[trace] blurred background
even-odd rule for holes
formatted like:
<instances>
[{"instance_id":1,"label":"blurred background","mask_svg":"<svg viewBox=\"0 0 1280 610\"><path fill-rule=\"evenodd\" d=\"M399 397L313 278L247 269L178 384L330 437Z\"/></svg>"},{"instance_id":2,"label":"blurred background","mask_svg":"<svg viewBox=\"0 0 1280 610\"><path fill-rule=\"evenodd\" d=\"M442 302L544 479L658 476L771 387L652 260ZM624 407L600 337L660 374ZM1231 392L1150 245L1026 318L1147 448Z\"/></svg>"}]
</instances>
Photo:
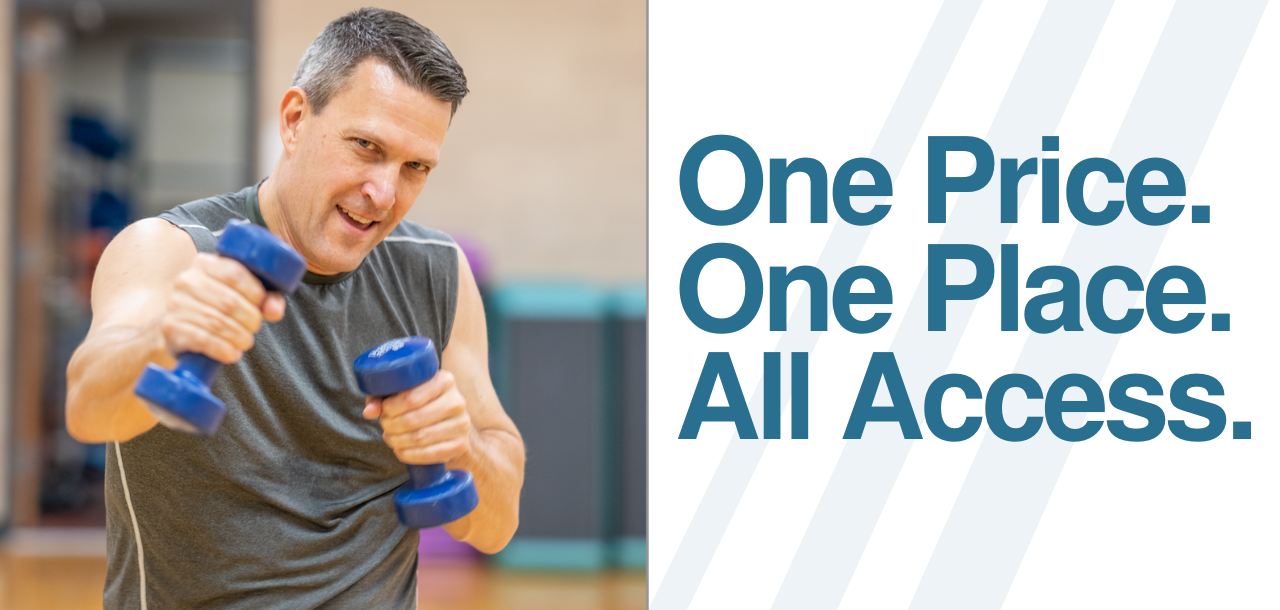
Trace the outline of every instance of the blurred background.
<instances>
[{"instance_id":1,"label":"blurred background","mask_svg":"<svg viewBox=\"0 0 1280 610\"><path fill-rule=\"evenodd\" d=\"M420 586L422 608L644 608L645 442L645 2L572 0L452 2L389 0L377 5L405 13L437 32L465 68L471 89L449 131L441 161L408 219L451 233L466 250L482 286L490 325L493 376L504 404L525 436L528 459L520 532L506 551L481 558L437 531L422 532ZM280 153L276 111L303 51L327 22L364 4L345 0L0 0L0 142L0 227L0 333L0 608L98 608L105 569L104 445L81 445L67 435L63 421L66 364L90 323L89 290L97 260L113 236L129 223L190 200L239 189L268 175Z\"/></svg>"}]
</instances>

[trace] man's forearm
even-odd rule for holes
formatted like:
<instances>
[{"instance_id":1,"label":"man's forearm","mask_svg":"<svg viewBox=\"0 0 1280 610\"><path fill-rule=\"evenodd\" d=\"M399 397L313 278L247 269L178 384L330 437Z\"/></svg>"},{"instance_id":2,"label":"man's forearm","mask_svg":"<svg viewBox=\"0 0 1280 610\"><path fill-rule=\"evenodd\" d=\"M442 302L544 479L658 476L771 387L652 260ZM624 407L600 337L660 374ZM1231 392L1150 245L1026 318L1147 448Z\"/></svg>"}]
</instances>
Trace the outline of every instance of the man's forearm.
<instances>
[{"instance_id":1,"label":"man's forearm","mask_svg":"<svg viewBox=\"0 0 1280 610\"><path fill-rule=\"evenodd\" d=\"M121 327L106 329L93 334L75 352L68 367L68 389L66 411L68 432L79 441L90 443L128 440L152 428L158 421L133 393L133 386L147 363L154 361L171 368L174 361L166 349L159 329L154 324L143 328Z\"/></svg>"},{"instance_id":2,"label":"man's forearm","mask_svg":"<svg viewBox=\"0 0 1280 610\"><path fill-rule=\"evenodd\" d=\"M469 470L474 476L480 501L477 509L466 517L445 526L446 531L455 538L468 543L485 553L494 553L502 549L512 537L518 525L519 496L523 481L525 455L522 439L506 430L490 429L473 432L470 452L448 463L448 468Z\"/></svg>"}]
</instances>

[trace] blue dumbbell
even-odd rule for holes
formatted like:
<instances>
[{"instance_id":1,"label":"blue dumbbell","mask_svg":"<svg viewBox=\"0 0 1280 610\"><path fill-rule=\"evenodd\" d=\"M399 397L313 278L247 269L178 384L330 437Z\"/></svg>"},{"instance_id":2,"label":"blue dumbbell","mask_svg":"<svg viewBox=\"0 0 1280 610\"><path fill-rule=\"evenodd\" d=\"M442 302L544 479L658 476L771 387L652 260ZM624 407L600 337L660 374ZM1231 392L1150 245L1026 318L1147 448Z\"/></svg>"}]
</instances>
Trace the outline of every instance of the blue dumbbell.
<instances>
[{"instance_id":1,"label":"blue dumbbell","mask_svg":"<svg viewBox=\"0 0 1280 610\"><path fill-rule=\"evenodd\" d=\"M454 521L470 513L479 504L472 473L462 470L447 470L443 464L417 465L412 463L408 468L410 480L398 489L393 497L400 522L409 527L423 529L435 527ZM371 396L389 396L420 385L434 376L440 367L433 341L422 337L406 337L386 342L364 353L355 360L354 366L357 382L362 392Z\"/></svg>"},{"instance_id":2,"label":"blue dumbbell","mask_svg":"<svg viewBox=\"0 0 1280 610\"><path fill-rule=\"evenodd\" d=\"M145 400L149 409L163 424L172 429L204 436L212 435L217 429L226 411L225 405L209 391L209 387L222 367L221 363L199 353L184 353L179 356L176 368L170 371L154 364L148 364L135 386L135 394ZM291 247L266 229L244 221L231 221L226 226L216 246L219 255L238 261L252 272L268 291L291 293L295 290L306 270L306 260Z\"/></svg>"}]
</instances>

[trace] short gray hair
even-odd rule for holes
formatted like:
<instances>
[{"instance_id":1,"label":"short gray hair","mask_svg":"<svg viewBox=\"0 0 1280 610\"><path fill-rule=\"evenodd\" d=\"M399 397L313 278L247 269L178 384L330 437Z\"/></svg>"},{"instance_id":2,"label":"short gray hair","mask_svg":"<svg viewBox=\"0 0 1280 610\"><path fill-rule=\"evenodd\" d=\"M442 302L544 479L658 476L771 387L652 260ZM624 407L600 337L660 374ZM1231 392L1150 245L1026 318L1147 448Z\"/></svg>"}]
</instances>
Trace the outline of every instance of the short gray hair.
<instances>
[{"instance_id":1,"label":"short gray hair","mask_svg":"<svg viewBox=\"0 0 1280 610\"><path fill-rule=\"evenodd\" d=\"M315 113L319 114L336 93L345 85L357 65L369 58L376 59L393 70L401 81L442 101L451 103L453 113L468 92L464 71L437 35L412 19L398 12L374 8L363 8L331 21L303 54L292 83L303 89Z\"/></svg>"}]
</instances>

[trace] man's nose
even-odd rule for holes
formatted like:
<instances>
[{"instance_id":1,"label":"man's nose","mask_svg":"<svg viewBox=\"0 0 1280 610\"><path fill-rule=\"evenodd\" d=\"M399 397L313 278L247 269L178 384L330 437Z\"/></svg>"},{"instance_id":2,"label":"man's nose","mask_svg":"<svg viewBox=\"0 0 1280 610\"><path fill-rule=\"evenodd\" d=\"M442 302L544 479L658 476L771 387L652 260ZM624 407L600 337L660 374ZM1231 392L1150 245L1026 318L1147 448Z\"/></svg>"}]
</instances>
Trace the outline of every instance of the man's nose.
<instances>
[{"instance_id":1,"label":"man's nose","mask_svg":"<svg viewBox=\"0 0 1280 610\"><path fill-rule=\"evenodd\" d=\"M394 206L396 197L396 179L398 175L398 167L387 167L389 164L379 167L367 178L362 188L362 194L369 199L372 204L380 210L389 210Z\"/></svg>"}]
</instances>

